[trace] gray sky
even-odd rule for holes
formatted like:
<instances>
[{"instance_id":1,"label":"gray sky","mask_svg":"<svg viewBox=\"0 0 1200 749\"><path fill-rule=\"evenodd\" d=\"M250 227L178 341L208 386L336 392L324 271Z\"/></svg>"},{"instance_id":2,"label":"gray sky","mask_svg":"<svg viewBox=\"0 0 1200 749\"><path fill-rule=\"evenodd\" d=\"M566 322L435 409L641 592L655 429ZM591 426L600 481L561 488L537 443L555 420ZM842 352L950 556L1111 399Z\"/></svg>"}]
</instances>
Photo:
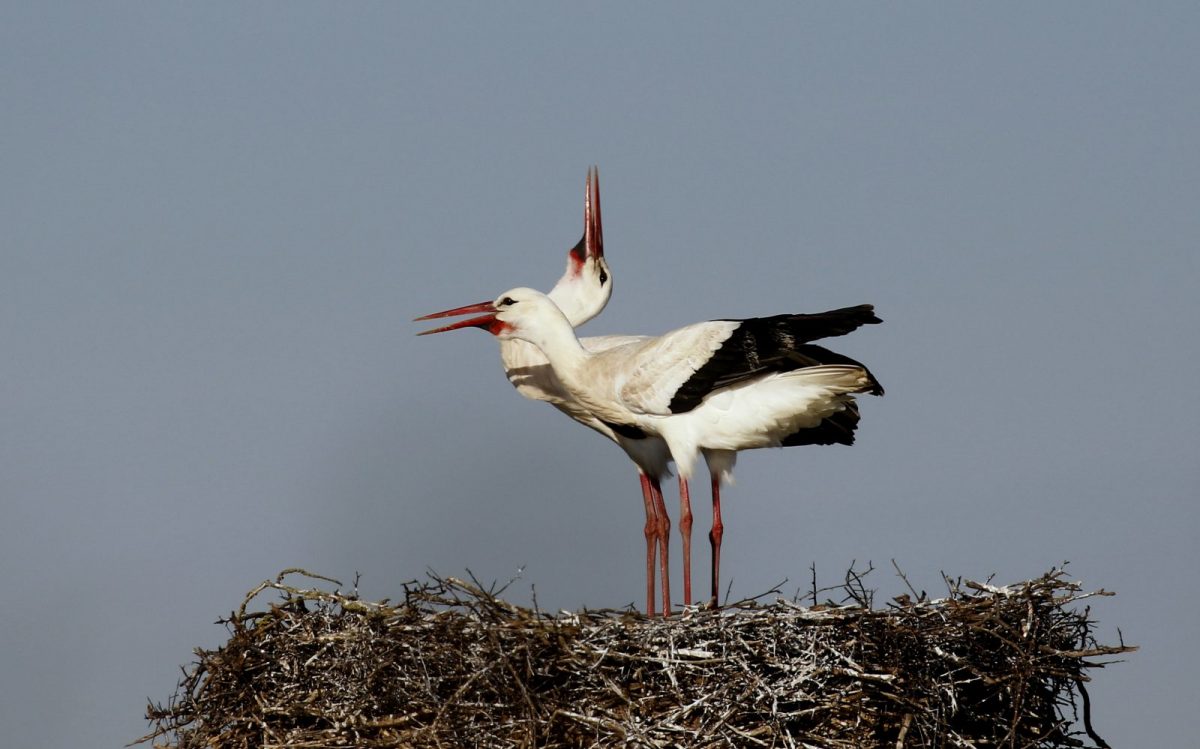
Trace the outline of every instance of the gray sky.
<instances>
[{"instance_id":1,"label":"gray sky","mask_svg":"<svg viewBox=\"0 0 1200 749\"><path fill-rule=\"evenodd\" d=\"M193 647L223 643L222 617L259 581L295 564L348 581L359 571L365 596L387 597L426 569L503 580L526 568L511 597L553 608L620 606L643 599L642 507L633 470L617 449L543 405L523 401L501 376L496 343L478 331L416 339L415 315L485 299L516 285L551 286L580 233L585 168L599 163L614 300L586 332L658 333L689 322L874 303L886 322L838 341L835 348L871 364L889 395L864 402L858 446L746 453L725 502L724 570L737 596L806 586L810 562L832 584L853 560L874 562L881 596L902 591L888 561L895 558L916 584L941 593L940 573L1015 582L1069 559L1072 577L1120 593L1095 605L1102 638L1144 648L1094 683L1095 727L1115 746L1182 746L1194 740L1197 596L1200 399L1196 398L1200 168L1200 11L1194 3L1010 5L571 7L547 5L4 3L0 7L0 557L6 588L0 612L0 723L11 746L119 746L145 732L144 699L169 697ZM697 579L706 580L707 491L697 487Z\"/></svg>"}]
</instances>

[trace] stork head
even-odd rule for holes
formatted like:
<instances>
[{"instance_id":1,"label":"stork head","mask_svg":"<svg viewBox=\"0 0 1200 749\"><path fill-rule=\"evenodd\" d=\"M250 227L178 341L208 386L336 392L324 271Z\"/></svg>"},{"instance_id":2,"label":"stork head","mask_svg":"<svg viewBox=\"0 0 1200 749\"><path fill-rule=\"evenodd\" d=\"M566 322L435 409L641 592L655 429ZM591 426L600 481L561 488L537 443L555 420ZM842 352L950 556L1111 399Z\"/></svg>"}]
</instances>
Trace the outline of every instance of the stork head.
<instances>
[{"instance_id":1,"label":"stork head","mask_svg":"<svg viewBox=\"0 0 1200 749\"><path fill-rule=\"evenodd\" d=\"M604 257L602 225L598 176L598 169L592 166L588 171L585 187L584 216L584 231L581 240L569 251L566 270L555 286L548 294L574 327L581 325L599 314L604 308L611 297L612 287L611 271Z\"/></svg>"},{"instance_id":2,"label":"stork head","mask_svg":"<svg viewBox=\"0 0 1200 749\"><path fill-rule=\"evenodd\" d=\"M492 302L470 305L437 315L484 313L478 316L419 333L425 335L472 327L484 329L502 340L519 339L541 346L550 335L572 336L570 322L549 296L531 288L515 288L503 293Z\"/></svg>"},{"instance_id":3,"label":"stork head","mask_svg":"<svg viewBox=\"0 0 1200 749\"><path fill-rule=\"evenodd\" d=\"M578 244L569 251L566 270L548 296L574 328L597 316L604 308L612 294L611 272L604 257L597 167L591 167L588 172L585 188L584 221L584 234ZM417 321L468 314L494 311L493 302L484 302L417 317ZM471 321L464 321L454 325L426 332L440 332L444 330L471 326Z\"/></svg>"}]
</instances>

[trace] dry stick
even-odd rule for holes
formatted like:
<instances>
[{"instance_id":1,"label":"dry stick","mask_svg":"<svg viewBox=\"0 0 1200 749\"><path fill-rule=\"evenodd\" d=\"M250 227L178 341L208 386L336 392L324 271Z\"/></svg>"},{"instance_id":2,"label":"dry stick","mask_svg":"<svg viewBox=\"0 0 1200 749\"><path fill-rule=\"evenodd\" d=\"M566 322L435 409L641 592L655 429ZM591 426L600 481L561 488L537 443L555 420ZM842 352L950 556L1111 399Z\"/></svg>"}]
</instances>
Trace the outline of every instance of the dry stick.
<instances>
[{"instance_id":1,"label":"dry stick","mask_svg":"<svg viewBox=\"0 0 1200 749\"><path fill-rule=\"evenodd\" d=\"M892 559L891 562L896 571L898 576L901 578L912 595L915 602L922 602L924 599L924 593L918 593L912 585L904 572L899 567L895 559Z\"/></svg>"},{"instance_id":2,"label":"dry stick","mask_svg":"<svg viewBox=\"0 0 1200 749\"><path fill-rule=\"evenodd\" d=\"M1096 744L1099 749L1111 749L1110 745L1101 738L1094 730L1091 721L1091 706L1090 697L1083 683L1084 679L1080 678L1076 683L1076 687L1079 691L1083 701L1084 727L1087 734Z\"/></svg>"},{"instance_id":3,"label":"dry stick","mask_svg":"<svg viewBox=\"0 0 1200 749\"><path fill-rule=\"evenodd\" d=\"M905 739L907 735L912 719L912 713L906 713L903 720L895 745L895 749L903 749Z\"/></svg>"}]
</instances>

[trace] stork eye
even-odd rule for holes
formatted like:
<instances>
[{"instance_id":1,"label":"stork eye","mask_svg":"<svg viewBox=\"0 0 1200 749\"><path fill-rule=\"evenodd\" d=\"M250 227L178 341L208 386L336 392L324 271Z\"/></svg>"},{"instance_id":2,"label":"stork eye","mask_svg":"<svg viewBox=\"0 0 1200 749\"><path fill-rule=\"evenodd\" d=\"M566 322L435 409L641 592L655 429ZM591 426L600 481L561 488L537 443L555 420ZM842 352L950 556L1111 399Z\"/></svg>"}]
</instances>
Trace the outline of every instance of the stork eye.
<instances>
[{"instance_id":1,"label":"stork eye","mask_svg":"<svg viewBox=\"0 0 1200 749\"><path fill-rule=\"evenodd\" d=\"M599 275L599 281L602 286L605 284L608 279L608 275L605 270L601 269Z\"/></svg>"},{"instance_id":2,"label":"stork eye","mask_svg":"<svg viewBox=\"0 0 1200 749\"><path fill-rule=\"evenodd\" d=\"M513 305L518 303L510 297L506 296L500 301L499 306L504 307Z\"/></svg>"}]
</instances>

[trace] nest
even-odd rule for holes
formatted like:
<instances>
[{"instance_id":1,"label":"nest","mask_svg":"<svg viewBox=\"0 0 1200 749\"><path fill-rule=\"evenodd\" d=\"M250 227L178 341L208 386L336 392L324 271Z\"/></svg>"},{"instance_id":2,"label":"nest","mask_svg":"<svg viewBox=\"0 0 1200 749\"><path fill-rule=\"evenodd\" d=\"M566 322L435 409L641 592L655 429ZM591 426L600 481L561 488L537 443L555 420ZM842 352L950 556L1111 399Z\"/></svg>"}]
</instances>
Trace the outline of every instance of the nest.
<instances>
[{"instance_id":1,"label":"nest","mask_svg":"<svg viewBox=\"0 0 1200 749\"><path fill-rule=\"evenodd\" d=\"M1001 587L947 578L948 595L935 601L913 591L876 610L857 572L847 575L842 602L804 607L794 600L745 601L714 611L694 607L668 619L649 619L629 610L551 614L510 604L476 582L435 576L406 585L403 603L368 602L351 593L285 585L285 576L305 572L290 570L254 589L226 621L230 640L217 650L200 650L168 704L150 704L147 715L155 730L138 741L182 749L205 747L601 747L1107 747L1092 729L1084 683L1103 658L1135 649L1097 644L1089 609L1076 604L1105 591L1087 593L1058 569L1032 581ZM268 590L276 600L249 611Z\"/></svg>"}]
</instances>

